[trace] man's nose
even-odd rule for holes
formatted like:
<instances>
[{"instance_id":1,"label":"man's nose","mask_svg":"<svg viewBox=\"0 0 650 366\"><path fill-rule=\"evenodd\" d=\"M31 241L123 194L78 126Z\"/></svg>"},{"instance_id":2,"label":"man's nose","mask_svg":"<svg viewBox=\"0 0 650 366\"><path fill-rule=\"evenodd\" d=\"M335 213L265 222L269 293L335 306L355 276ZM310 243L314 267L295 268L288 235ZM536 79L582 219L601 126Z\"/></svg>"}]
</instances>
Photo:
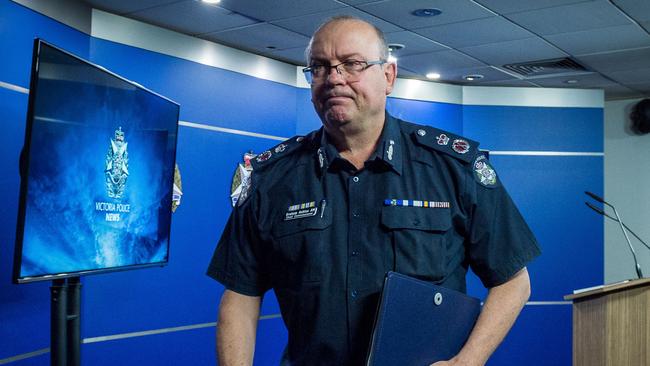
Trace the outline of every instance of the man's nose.
<instances>
[{"instance_id":1,"label":"man's nose","mask_svg":"<svg viewBox=\"0 0 650 366\"><path fill-rule=\"evenodd\" d=\"M338 66L330 66L326 78L327 81L331 83L342 82L345 80L345 77L340 69L341 65L336 65Z\"/></svg>"}]
</instances>

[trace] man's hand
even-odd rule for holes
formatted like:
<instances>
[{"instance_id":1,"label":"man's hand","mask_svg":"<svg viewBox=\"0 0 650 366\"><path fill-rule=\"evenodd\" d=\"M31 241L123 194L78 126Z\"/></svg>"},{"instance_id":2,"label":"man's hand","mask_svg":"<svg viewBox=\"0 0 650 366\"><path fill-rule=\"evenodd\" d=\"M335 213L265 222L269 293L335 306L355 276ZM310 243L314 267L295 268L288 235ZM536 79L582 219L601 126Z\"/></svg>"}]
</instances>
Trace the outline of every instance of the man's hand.
<instances>
[{"instance_id":1,"label":"man's hand","mask_svg":"<svg viewBox=\"0 0 650 366\"><path fill-rule=\"evenodd\" d=\"M226 289L221 300L217 325L217 344L218 364L221 366L235 366L252 365L257 324L259 316L261 301L261 297L246 296Z\"/></svg>"},{"instance_id":2,"label":"man's hand","mask_svg":"<svg viewBox=\"0 0 650 366\"><path fill-rule=\"evenodd\" d=\"M430 366L483 366L511 328L530 295L530 282L527 270L525 267L504 283L490 289L481 313L466 343L458 354L452 360L436 362Z\"/></svg>"}]
</instances>

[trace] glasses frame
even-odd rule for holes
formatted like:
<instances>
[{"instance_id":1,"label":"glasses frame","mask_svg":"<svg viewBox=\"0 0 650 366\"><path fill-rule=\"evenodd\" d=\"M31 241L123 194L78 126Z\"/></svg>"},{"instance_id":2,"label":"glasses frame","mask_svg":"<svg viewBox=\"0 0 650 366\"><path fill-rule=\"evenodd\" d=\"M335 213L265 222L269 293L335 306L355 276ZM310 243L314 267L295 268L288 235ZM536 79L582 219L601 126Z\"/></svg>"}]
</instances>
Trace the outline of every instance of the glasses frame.
<instances>
[{"instance_id":1,"label":"glasses frame","mask_svg":"<svg viewBox=\"0 0 650 366\"><path fill-rule=\"evenodd\" d=\"M320 78L314 78L313 72L315 67L322 67L326 69L326 71L323 75L323 79L324 81L329 74L331 69L335 69L337 73L343 77L348 81L355 81L350 79L351 76L356 76L357 74L352 74L344 69L344 67L342 71L339 67L347 63L356 62L361 63L366 65L357 72L360 74L369 68L374 65L382 65L388 63L386 60L379 59L379 60L370 61L360 60L347 60L338 64L334 65L326 65L322 64L312 65L302 69L302 71L306 79L308 84L313 85L314 81Z\"/></svg>"}]
</instances>

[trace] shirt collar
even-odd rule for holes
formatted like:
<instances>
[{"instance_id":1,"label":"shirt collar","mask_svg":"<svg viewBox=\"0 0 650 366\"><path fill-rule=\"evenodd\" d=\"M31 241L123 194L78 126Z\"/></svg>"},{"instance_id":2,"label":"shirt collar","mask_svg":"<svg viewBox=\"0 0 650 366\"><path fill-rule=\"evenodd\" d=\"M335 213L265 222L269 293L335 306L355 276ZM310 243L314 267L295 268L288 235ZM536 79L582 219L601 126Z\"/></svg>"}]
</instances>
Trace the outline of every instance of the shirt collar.
<instances>
[{"instance_id":1,"label":"shirt collar","mask_svg":"<svg viewBox=\"0 0 650 366\"><path fill-rule=\"evenodd\" d=\"M378 158L382 160L392 168L397 173L402 175L403 155L401 132L398 121L386 112L385 117L385 122L380 141L375 152L372 157Z\"/></svg>"},{"instance_id":2,"label":"shirt collar","mask_svg":"<svg viewBox=\"0 0 650 366\"><path fill-rule=\"evenodd\" d=\"M400 127L398 121L386 112L384 127L375 151L368 160L380 160L392 168L398 174L402 175L403 156L403 152ZM321 126L320 133L320 145L315 154L317 164L322 174L340 155L333 144L329 143L327 135Z\"/></svg>"}]
</instances>

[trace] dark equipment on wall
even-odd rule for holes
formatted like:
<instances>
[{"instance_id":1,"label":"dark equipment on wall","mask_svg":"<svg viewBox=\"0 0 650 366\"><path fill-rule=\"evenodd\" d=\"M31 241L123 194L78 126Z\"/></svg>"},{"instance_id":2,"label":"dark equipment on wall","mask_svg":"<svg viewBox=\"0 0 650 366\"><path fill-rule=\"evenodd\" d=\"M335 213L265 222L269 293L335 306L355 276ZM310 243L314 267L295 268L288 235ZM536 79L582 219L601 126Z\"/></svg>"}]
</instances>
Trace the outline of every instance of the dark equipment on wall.
<instances>
[{"instance_id":1,"label":"dark equipment on wall","mask_svg":"<svg viewBox=\"0 0 650 366\"><path fill-rule=\"evenodd\" d=\"M650 133L650 98L646 98L637 103L633 108L630 114L630 118L632 122L632 128L634 132L641 135Z\"/></svg>"}]
</instances>

